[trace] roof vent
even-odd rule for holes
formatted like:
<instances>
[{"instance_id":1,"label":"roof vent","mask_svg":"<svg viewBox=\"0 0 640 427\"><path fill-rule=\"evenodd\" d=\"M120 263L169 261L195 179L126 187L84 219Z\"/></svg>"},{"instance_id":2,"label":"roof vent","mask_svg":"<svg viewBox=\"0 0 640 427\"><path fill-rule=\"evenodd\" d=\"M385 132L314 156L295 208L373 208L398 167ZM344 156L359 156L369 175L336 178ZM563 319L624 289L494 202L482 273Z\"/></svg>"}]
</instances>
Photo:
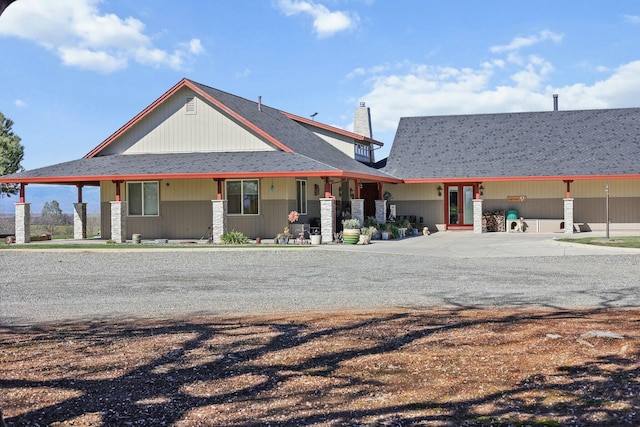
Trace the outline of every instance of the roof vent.
<instances>
[{"instance_id":1,"label":"roof vent","mask_svg":"<svg viewBox=\"0 0 640 427\"><path fill-rule=\"evenodd\" d=\"M196 114L196 98L194 97L187 97L185 103L185 113L188 114Z\"/></svg>"},{"instance_id":2,"label":"roof vent","mask_svg":"<svg viewBox=\"0 0 640 427\"><path fill-rule=\"evenodd\" d=\"M554 111L558 111L558 94L553 94L553 109Z\"/></svg>"},{"instance_id":3,"label":"roof vent","mask_svg":"<svg viewBox=\"0 0 640 427\"><path fill-rule=\"evenodd\" d=\"M263 97L259 96L258 97L258 111L262 111L262 103L261 98Z\"/></svg>"}]
</instances>

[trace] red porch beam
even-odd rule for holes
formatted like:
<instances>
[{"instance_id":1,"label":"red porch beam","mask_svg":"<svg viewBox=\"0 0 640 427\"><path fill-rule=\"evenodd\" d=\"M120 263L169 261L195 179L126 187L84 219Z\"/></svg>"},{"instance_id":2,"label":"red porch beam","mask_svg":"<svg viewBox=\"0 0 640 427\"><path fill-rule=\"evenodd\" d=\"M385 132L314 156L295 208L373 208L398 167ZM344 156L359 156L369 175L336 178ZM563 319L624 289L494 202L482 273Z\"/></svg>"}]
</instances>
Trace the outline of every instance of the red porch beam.
<instances>
[{"instance_id":1,"label":"red porch beam","mask_svg":"<svg viewBox=\"0 0 640 427\"><path fill-rule=\"evenodd\" d=\"M564 183L566 183L566 198L571 198L571 182L572 184L573 180L563 180Z\"/></svg>"},{"instance_id":2,"label":"red porch beam","mask_svg":"<svg viewBox=\"0 0 640 427\"><path fill-rule=\"evenodd\" d=\"M116 202L120 202L121 200L121 186L120 188L121 181L113 181L116 187L116 193L115 200Z\"/></svg>"},{"instance_id":3,"label":"red porch beam","mask_svg":"<svg viewBox=\"0 0 640 427\"><path fill-rule=\"evenodd\" d=\"M332 196L331 192L332 194L331 188L332 184L328 176L325 179L325 193L324 197L327 198L331 198Z\"/></svg>"},{"instance_id":4,"label":"red porch beam","mask_svg":"<svg viewBox=\"0 0 640 427\"><path fill-rule=\"evenodd\" d=\"M25 193L26 185L28 184L22 183L20 185L19 199L19 203L25 203Z\"/></svg>"},{"instance_id":5,"label":"red porch beam","mask_svg":"<svg viewBox=\"0 0 640 427\"><path fill-rule=\"evenodd\" d=\"M222 185L225 180L224 178L220 178L216 180L215 178L213 179L217 181L217 189L216 200L222 200L223 198L223 194Z\"/></svg>"}]
</instances>

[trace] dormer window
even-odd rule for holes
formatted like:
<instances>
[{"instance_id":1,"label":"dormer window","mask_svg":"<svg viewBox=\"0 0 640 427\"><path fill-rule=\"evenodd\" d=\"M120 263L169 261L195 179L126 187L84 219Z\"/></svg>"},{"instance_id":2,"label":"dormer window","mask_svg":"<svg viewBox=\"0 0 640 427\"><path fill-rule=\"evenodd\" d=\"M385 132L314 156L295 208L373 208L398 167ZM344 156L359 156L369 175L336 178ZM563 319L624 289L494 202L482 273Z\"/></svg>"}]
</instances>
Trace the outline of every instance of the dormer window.
<instances>
[{"instance_id":1,"label":"dormer window","mask_svg":"<svg viewBox=\"0 0 640 427\"><path fill-rule=\"evenodd\" d=\"M355 159L362 162L371 162L370 146L365 144L355 143L354 145L354 149Z\"/></svg>"}]
</instances>

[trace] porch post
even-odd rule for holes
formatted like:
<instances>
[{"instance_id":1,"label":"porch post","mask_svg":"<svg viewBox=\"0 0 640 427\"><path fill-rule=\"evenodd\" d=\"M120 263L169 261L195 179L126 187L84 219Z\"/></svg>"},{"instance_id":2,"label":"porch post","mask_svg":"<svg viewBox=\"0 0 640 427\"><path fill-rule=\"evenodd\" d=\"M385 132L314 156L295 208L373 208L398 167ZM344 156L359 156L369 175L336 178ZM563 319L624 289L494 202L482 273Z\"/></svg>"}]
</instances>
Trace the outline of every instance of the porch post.
<instances>
[{"instance_id":1,"label":"porch post","mask_svg":"<svg viewBox=\"0 0 640 427\"><path fill-rule=\"evenodd\" d=\"M30 203L26 203L23 201L15 204L15 231L16 243L19 244L30 243ZM23 198L20 199L24 200Z\"/></svg>"},{"instance_id":2,"label":"porch post","mask_svg":"<svg viewBox=\"0 0 640 427\"><path fill-rule=\"evenodd\" d=\"M87 216L87 203L78 202L80 203L74 203L74 239L78 240L85 239L87 236L86 228Z\"/></svg>"},{"instance_id":3,"label":"porch post","mask_svg":"<svg viewBox=\"0 0 640 427\"><path fill-rule=\"evenodd\" d=\"M336 219L335 206L335 199L331 197L320 198L320 208L321 216L320 220L322 241L323 244L333 242L334 238L335 224Z\"/></svg>"},{"instance_id":4,"label":"porch post","mask_svg":"<svg viewBox=\"0 0 640 427\"><path fill-rule=\"evenodd\" d=\"M226 233L227 229L227 220L228 204L227 200L223 199L217 200L212 200L212 230L211 230L213 242L214 244L218 244L222 242L222 236Z\"/></svg>"},{"instance_id":5,"label":"porch post","mask_svg":"<svg viewBox=\"0 0 640 427\"><path fill-rule=\"evenodd\" d=\"M362 227L364 224L364 199L352 199L351 202L351 217L354 219L358 219Z\"/></svg>"},{"instance_id":6,"label":"porch post","mask_svg":"<svg viewBox=\"0 0 640 427\"><path fill-rule=\"evenodd\" d=\"M482 233L483 231L482 223L483 211L483 199L478 198L473 200L473 233Z\"/></svg>"},{"instance_id":7,"label":"porch post","mask_svg":"<svg viewBox=\"0 0 640 427\"><path fill-rule=\"evenodd\" d=\"M111 201L111 239L117 243L122 243L126 242L127 230L127 201Z\"/></svg>"},{"instance_id":8,"label":"porch post","mask_svg":"<svg viewBox=\"0 0 640 427\"><path fill-rule=\"evenodd\" d=\"M385 224L386 222L387 202L388 201L384 199L382 200L375 200L375 217L378 224Z\"/></svg>"},{"instance_id":9,"label":"porch post","mask_svg":"<svg viewBox=\"0 0 640 427\"><path fill-rule=\"evenodd\" d=\"M574 234L574 217L573 213L574 209L573 205L574 203L574 198L564 198L564 222L565 226L564 229L564 233L569 234Z\"/></svg>"}]
</instances>

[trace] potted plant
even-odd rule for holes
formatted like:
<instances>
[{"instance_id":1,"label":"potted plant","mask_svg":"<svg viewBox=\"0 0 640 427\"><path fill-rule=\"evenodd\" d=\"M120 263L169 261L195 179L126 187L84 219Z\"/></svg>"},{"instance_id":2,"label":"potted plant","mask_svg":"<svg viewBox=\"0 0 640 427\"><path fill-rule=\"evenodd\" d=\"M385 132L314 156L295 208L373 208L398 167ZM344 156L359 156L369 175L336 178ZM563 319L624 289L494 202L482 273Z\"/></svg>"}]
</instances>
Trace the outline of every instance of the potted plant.
<instances>
[{"instance_id":1,"label":"potted plant","mask_svg":"<svg viewBox=\"0 0 640 427\"><path fill-rule=\"evenodd\" d=\"M288 244L289 239L293 237L290 231L289 223L293 223L299 219L299 215L297 211L291 211L288 215L287 220L288 218L288 224L283 228L283 233L278 233L276 237L276 242L280 244Z\"/></svg>"},{"instance_id":2,"label":"potted plant","mask_svg":"<svg viewBox=\"0 0 640 427\"><path fill-rule=\"evenodd\" d=\"M361 232L358 244L370 244L372 238L375 233L377 232L377 228L373 226L367 226L369 227L365 227L361 228L360 232Z\"/></svg>"},{"instance_id":3,"label":"potted plant","mask_svg":"<svg viewBox=\"0 0 640 427\"><path fill-rule=\"evenodd\" d=\"M310 235L311 244L314 245L320 245L322 240L322 237L319 230L317 229L315 229Z\"/></svg>"},{"instance_id":4,"label":"potted plant","mask_svg":"<svg viewBox=\"0 0 640 427\"><path fill-rule=\"evenodd\" d=\"M347 219L342 221L343 229L343 239L344 243L353 244L358 243L360 234L360 221L357 219L351 218L353 219Z\"/></svg>"}]
</instances>

